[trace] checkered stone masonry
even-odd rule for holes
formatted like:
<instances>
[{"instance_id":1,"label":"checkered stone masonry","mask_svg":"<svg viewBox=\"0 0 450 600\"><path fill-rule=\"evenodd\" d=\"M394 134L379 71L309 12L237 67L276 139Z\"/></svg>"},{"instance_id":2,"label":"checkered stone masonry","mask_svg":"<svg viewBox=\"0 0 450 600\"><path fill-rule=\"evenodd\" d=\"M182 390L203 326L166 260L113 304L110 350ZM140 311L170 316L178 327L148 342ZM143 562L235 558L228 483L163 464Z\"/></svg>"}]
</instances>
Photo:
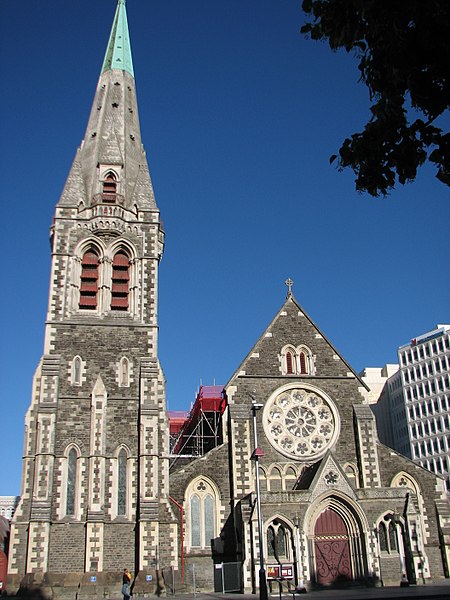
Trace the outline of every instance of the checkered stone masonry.
<instances>
[{"instance_id":1,"label":"checkered stone masonry","mask_svg":"<svg viewBox=\"0 0 450 600\"><path fill-rule=\"evenodd\" d=\"M166 410L164 378L158 359L158 271L164 245L164 237L141 137L133 75L129 71L107 67L101 72L84 140L78 149L56 209L51 232L52 261L43 358L34 380L32 402L27 416L21 501L12 526L10 551L11 579L9 589L14 592L26 574L41 570L49 583L58 582L58 589L83 579L87 573L97 572L97 582L101 586L101 575L117 568L118 561L132 569L137 562L153 570L157 557L162 568L176 565L177 544L167 538L177 533L177 523L169 502L168 461L168 425ZM79 308L81 257L88 250L99 252L98 286L91 308ZM128 253L130 262L128 305L112 307L112 259L118 251ZM126 503L124 514L118 514L117 460L121 447L127 450ZM77 451L76 472L71 474L75 489L75 508L67 515L68 457L72 447ZM117 176L117 196L106 200L103 195L103 178L110 168ZM128 385L119 385L118 366L124 356L129 362ZM75 356L82 359L81 378L73 382L71 368ZM117 11L126 11L124 3L119 1ZM118 573L108 573L113 580ZM118 30L113 26L113 39Z\"/></svg>"},{"instance_id":2,"label":"checkered stone masonry","mask_svg":"<svg viewBox=\"0 0 450 600\"><path fill-rule=\"evenodd\" d=\"M379 468L379 464L376 441L376 433L375 418L370 408L365 405L354 405L354 412L357 430L357 436L359 449L360 471L362 474L364 487L378 487L381 485Z\"/></svg>"}]
</instances>

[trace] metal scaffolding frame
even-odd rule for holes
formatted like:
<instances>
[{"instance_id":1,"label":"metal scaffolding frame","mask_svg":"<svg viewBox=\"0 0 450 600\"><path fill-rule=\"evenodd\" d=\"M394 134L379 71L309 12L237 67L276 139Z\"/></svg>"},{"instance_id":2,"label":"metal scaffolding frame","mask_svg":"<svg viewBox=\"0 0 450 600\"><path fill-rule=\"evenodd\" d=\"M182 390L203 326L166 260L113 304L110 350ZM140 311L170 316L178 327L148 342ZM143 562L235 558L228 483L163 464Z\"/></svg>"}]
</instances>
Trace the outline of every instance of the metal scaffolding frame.
<instances>
[{"instance_id":1,"label":"metal scaffolding frame","mask_svg":"<svg viewBox=\"0 0 450 600\"><path fill-rule=\"evenodd\" d=\"M180 457L189 458L198 457L203 455L222 443L223 437L222 416L226 406L223 386L201 386L191 410L188 414L184 413L169 413L171 442L171 454L172 464ZM183 414L186 415L183 422Z\"/></svg>"}]
</instances>

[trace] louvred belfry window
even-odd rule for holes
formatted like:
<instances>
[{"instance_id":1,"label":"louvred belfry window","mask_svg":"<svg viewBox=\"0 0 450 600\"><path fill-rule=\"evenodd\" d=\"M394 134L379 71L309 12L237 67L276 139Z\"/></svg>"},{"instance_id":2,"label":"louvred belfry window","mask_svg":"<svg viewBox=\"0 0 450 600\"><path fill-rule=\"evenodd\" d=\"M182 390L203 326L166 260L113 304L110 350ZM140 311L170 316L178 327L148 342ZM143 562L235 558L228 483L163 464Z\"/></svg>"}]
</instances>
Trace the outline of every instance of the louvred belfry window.
<instances>
[{"instance_id":1,"label":"louvred belfry window","mask_svg":"<svg viewBox=\"0 0 450 600\"><path fill-rule=\"evenodd\" d=\"M83 255L81 269L80 297L79 306L80 309L96 309L97 307L98 281L99 259L96 253L92 251L88 251Z\"/></svg>"},{"instance_id":2,"label":"louvred belfry window","mask_svg":"<svg viewBox=\"0 0 450 600\"><path fill-rule=\"evenodd\" d=\"M129 280L130 262L128 256L123 252L118 252L114 257L112 265L112 278L111 301L111 310L125 311L128 309L129 293Z\"/></svg>"},{"instance_id":3,"label":"louvred belfry window","mask_svg":"<svg viewBox=\"0 0 450 600\"><path fill-rule=\"evenodd\" d=\"M114 203L116 199L117 185L116 177L113 173L109 172L106 176L103 182L103 202L109 202Z\"/></svg>"}]
</instances>

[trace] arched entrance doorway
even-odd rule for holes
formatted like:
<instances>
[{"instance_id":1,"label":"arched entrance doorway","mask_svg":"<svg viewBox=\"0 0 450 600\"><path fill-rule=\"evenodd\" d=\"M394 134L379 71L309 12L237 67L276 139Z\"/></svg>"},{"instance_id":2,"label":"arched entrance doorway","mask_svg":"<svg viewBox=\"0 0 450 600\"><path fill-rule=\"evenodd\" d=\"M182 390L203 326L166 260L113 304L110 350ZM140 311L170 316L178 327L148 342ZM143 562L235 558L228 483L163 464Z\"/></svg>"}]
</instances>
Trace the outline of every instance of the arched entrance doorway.
<instances>
[{"instance_id":1,"label":"arched entrance doorway","mask_svg":"<svg viewBox=\"0 0 450 600\"><path fill-rule=\"evenodd\" d=\"M353 578L350 550L349 532L343 519L334 509L328 508L321 513L316 522L314 530L314 545L316 580L319 585L330 585L354 579Z\"/></svg>"}]
</instances>

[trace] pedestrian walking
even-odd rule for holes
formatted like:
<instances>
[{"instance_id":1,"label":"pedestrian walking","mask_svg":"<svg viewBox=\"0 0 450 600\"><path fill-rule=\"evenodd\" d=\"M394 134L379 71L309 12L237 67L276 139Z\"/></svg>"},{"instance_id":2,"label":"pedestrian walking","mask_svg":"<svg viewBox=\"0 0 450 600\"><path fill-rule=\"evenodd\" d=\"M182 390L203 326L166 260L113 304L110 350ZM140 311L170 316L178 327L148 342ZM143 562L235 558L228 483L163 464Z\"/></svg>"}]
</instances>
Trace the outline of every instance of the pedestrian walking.
<instances>
[{"instance_id":1,"label":"pedestrian walking","mask_svg":"<svg viewBox=\"0 0 450 600\"><path fill-rule=\"evenodd\" d=\"M127 568L125 568L123 572L122 583L122 588L123 600L130 600L130 589L131 575Z\"/></svg>"}]
</instances>

